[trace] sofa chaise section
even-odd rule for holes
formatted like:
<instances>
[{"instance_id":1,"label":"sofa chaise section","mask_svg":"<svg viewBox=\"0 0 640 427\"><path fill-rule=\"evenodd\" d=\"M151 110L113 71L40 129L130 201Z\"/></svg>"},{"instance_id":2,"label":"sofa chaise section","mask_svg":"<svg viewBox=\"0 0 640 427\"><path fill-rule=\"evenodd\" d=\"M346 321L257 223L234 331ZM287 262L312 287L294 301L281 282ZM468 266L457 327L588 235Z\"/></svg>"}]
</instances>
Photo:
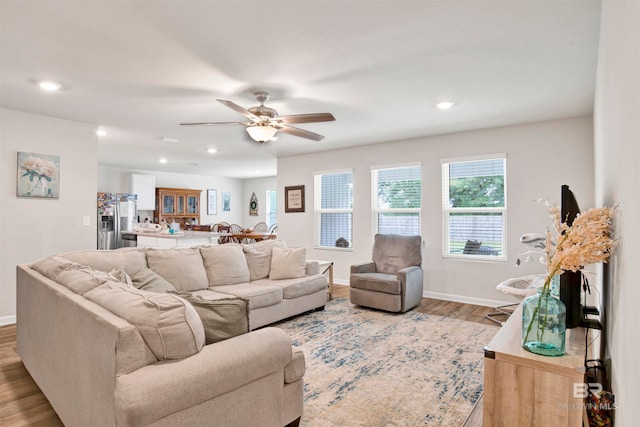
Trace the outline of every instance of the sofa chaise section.
<instances>
[{"instance_id":1,"label":"sofa chaise section","mask_svg":"<svg viewBox=\"0 0 640 427\"><path fill-rule=\"evenodd\" d=\"M129 374L118 377L115 390L115 400L117 425L135 426L144 425L172 426L186 425L229 426L233 425L250 426L283 426L294 420L284 420L282 410L284 397L283 376L285 368L292 360L292 351L288 336L278 328L265 328L249 334L242 335L205 347L199 353L181 360L160 362L148 365Z\"/></svg>"}]
</instances>

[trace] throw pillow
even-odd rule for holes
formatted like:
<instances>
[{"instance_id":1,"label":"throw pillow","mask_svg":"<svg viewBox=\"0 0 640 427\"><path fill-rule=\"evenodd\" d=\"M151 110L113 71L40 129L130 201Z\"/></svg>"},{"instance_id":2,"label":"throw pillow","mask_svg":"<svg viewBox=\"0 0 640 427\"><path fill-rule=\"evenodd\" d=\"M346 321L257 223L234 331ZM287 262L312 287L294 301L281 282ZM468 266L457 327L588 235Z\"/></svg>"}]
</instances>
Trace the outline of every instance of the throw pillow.
<instances>
[{"instance_id":1,"label":"throw pillow","mask_svg":"<svg viewBox=\"0 0 640 427\"><path fill-rule=\"evenodd\" d=\"M134 287L140 289L147 291L159 293L171 292L175 292L176 288L170 283L151 269L143 269L133 275L131 279Z\"/></svg>"},{"instance_id":2,"label":"throw pillow","mask_svg":"<svg viewBox=\"0 0 640 427\"><path fill-rule=\"evenodd\" d=\"M209 286L230 285L249 282L250 278L249 269L241 245L237 244L225 244L216 246L202 247L200 249L206 270Z\"/></svg>"},{"instance_id":3,"label":"throw pillow","mask_svg":"<svg viewBox=\"0 0 640 427\"><path fill-rule=\"evenodd\" d=\"M205 299L187 292L177 292L176 294L186 300L193 306L200 318L204 327L205 337L205 341L207 345L249 332L249 300L240 298L230 298L211 300Z\"/></svg>"},{"instance_id":4,"label":"throw pillow","mask_svg":"<svg viewBox=\"0 0 640 427\"><path fill-rule=\"evenodd\" d=\"M286 243L281 240L273 240L269 239L260 242L242 245L250 273L250 280L252 281L266 278L269 276L271 265L272 249L273 247L286 248Z\"/></svg>"},{"instance_id":5,"label":"throw pillow","mask_svg":"<svg viewBox=\"0 0 640 427\"><path fill-rule=\"evenodd\" d=\"M304 277L306 274L306 248L284 248L272 247L271 267L269 277L271 279L286 279Z\"/></svg>"},{"instance_id":6,"label":"throw pillow","mask_svg":"<svg viewBox=\"0 0 640 427\"><path fill-rule=\"evenodd\" d=\"M177 289L183 291L189 291L202 290L208 287L207 273L204 267L202 257L198 248L190 248L188 249L148 249L146 253L149 268L161 276Z\"/></svg>"},{"instance_id":7,"label":"throw pillow","mask_svg":"<svg viewBox=\"0 0 640 427\"><path fill-rule=\"evenodd\" d=\"M186 301L176 295L152 293L136 289L117 282L107 282L85 293L84 297L124 319L137 328L146 343L158 360L173 359L180 359L199 352L203 347L205 340L203 325L195 309Z\"/></svg>"}]
</instances>

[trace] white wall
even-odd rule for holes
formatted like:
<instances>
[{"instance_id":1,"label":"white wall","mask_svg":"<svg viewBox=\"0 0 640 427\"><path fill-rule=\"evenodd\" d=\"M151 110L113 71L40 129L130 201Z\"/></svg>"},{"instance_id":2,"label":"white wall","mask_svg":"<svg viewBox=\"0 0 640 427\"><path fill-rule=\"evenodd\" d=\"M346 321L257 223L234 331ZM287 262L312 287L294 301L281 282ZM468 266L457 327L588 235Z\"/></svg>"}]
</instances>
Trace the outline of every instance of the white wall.
<instances>
[{"instance_id":1,"label":"white wall","mask_svg":"<svg viewBox=\"0 0 640 427\"><path fill-rule=\"evenodd\" d=\"M370 166L421 161L423 170L422 236L424 241L423 264L425 271L425 290L427 295L482 304L493 305L496 300L506 299L494 289L498 283L510 277L544 272L544 267L537 263L526 264L516 267L517 254L525 249L519 242L520 234L527 232L544 232L550 223L545 206L534 201L541 197L559 203L561 184L568 184L574 191L582 209L593 206L593 144L592 121L590 117L578 118L452 134L409 141L401 141L278 159L278 175L279 207L278 212L279 236L291 246L305 246L308 258L326 259L335 261L335 277L337 282L348 283L349 265L370 260L373 235L370 192L371 185ZM485 154L507 153L507 246L508 262L473 261L446 259L442 257L441 172L440 160L444 158ZM340 251L314 248L313 172L353 167L354 207L353 251ZM283 190L285 186L305 184L306 204L305 213L284 213Z\"/></svg>"},{"instance_id":2,"label":"white wall","mask_svg":"<svg viewBox=\"0 0 640 427\"><path fill-rule=\"evenodd\" d=\"M0 197L0 307L0 324L15 322L16 282L16 265L35 261L45 256L67 251L96 248L95 220L97 181L97 138L94 125L86 124L4 109L0 109ZM55 155L60 156L60 199L16 198L17 156L18 151ZM90 216L91 226L83 226L83 216Z\"/></svg>"},{"instance_id":3,"label":"white wall","mask_svg":"<svg viewBox=\"0 0 640 427\"><path fill-rule=\"evenodd\" d=\"M244 205L248 203L248 198L245 204L243 191L244 185L243 180L231 178L172 173L157 170L153 171L134 169L125 169L100 166L98 170L98 191L111 192L129 192L128 178L131 173L154 175L156 179L156 187L198 189L202 190L200 201L200 224L212 224L224 221L230 223L241 223L244 218ZM207 215L207 189L217 189L217 215ZM227 212L222 212L222 192L231 192L231 210Z\"/></svg>"},{"instance_id":4,"label":"white wall","mask_svg":"<svg viewBox=\"0 0 640 427\"><path fill-rule=\"evenodd\" d=\"M605 271L604 280L600 285L603 293L606 350L610 359L610 376L617 406L616 425L625 426L637 425L640 419L640 409L638 405L638 386L640 382L638 324L638 306L640 302L640 289L638 277L638 243L640 239L640 224L638 220L640 209L640 74L640 1L614 1L604 0L602 7L601 30L594 116L595 138L596 199L598 205L620 204L614 224L618 241L618 247Z\"/></svg>"},{"instance_id":5,"label":"white wall","mask_svg":"<svg viewBox=\"0 0 640 427\"><path fill-rule=\"evenodd\" d=\"M243 211L243 221L239 224L246 227L253 226L259 222L267 222L267 199L266 194L267 190L277 190L277 177L266 177L264 178L244 179L244 192L241 204L241 208ZM249 215L250 207L249 205L251 197L254 191L258 200L258 216L253 216Z\"/></svg>"}]
</instances>

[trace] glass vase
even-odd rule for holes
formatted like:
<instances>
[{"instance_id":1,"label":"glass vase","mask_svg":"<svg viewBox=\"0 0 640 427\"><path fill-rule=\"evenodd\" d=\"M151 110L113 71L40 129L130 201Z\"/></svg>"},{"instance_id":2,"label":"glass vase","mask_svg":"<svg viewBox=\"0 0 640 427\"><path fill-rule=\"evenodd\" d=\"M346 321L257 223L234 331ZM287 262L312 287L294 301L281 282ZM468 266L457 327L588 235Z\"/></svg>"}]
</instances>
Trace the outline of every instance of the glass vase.
<instances>
[{"instance_id":1,"label":"glass vase","mask_svg":"<svg viewBox=\"0 0 640 427\"><path fill-rule=\"evenodd\" d=\"M528 297L523 301L522 322L522 347L533 353L548 356L562 356L565 352L566 314L566 308L563 302L558 299L553 297L550 289L539 288L537 294Z\"/></svg>"}]
</instances>

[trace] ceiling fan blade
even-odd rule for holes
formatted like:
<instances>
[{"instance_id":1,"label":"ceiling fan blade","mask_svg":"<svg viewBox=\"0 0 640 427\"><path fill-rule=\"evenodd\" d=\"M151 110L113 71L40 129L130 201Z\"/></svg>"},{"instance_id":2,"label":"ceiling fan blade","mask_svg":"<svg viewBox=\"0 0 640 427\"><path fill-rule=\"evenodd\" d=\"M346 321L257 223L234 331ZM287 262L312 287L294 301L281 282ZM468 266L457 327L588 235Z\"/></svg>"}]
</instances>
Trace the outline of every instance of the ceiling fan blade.
<instances>
[{"instance_id":1,"label":"ceiling fan blade","mask_svg":"<svg viewBox=\"0 0 640 427\"><path fill-rule=\"evenodd\" d=\"M325 138L324 136L319 134L315 133L309 131L294 127L285 125L286 126L278 127L278 131L282 132L296 136L316 141L319 141Z\"/></svg>"},{"instance_id":2,"label":"ceiling fan blade","mask_svg":"<svg viewBox=\"0 0 640 427\"><path fill-rule=\"evenodd\" d=\"M330 113L312 113L308 114L303 114L293 115L281 116L276 119L286 124L311 123L316 122L320 122L335 121L335 117Z\"/></svg>"},{"instance_id":3,"label":"ceiling fan blade","mask_svg":"<svg viewBox=\"0 0 640 427\"><path fill-rule=\"evenodd\" d=\"M208 126L221 125L248 125L252 123L250 122L207 122L205 123L181 123L179 124L184 126L195 125L204 125Z\"/></svg>"},{"instance_id":4,"label":"ceiling fan blade","mask_svg":"<svg viewBox=\"0 0 640 427\"><path fill-rule=\"evenodd\" d=\"M230 101L226 100L217 99L217 101L239 113L248 118L254 120L259 120L259 117L252 113L246 109Z\"/></svg>"}]
</instances>

